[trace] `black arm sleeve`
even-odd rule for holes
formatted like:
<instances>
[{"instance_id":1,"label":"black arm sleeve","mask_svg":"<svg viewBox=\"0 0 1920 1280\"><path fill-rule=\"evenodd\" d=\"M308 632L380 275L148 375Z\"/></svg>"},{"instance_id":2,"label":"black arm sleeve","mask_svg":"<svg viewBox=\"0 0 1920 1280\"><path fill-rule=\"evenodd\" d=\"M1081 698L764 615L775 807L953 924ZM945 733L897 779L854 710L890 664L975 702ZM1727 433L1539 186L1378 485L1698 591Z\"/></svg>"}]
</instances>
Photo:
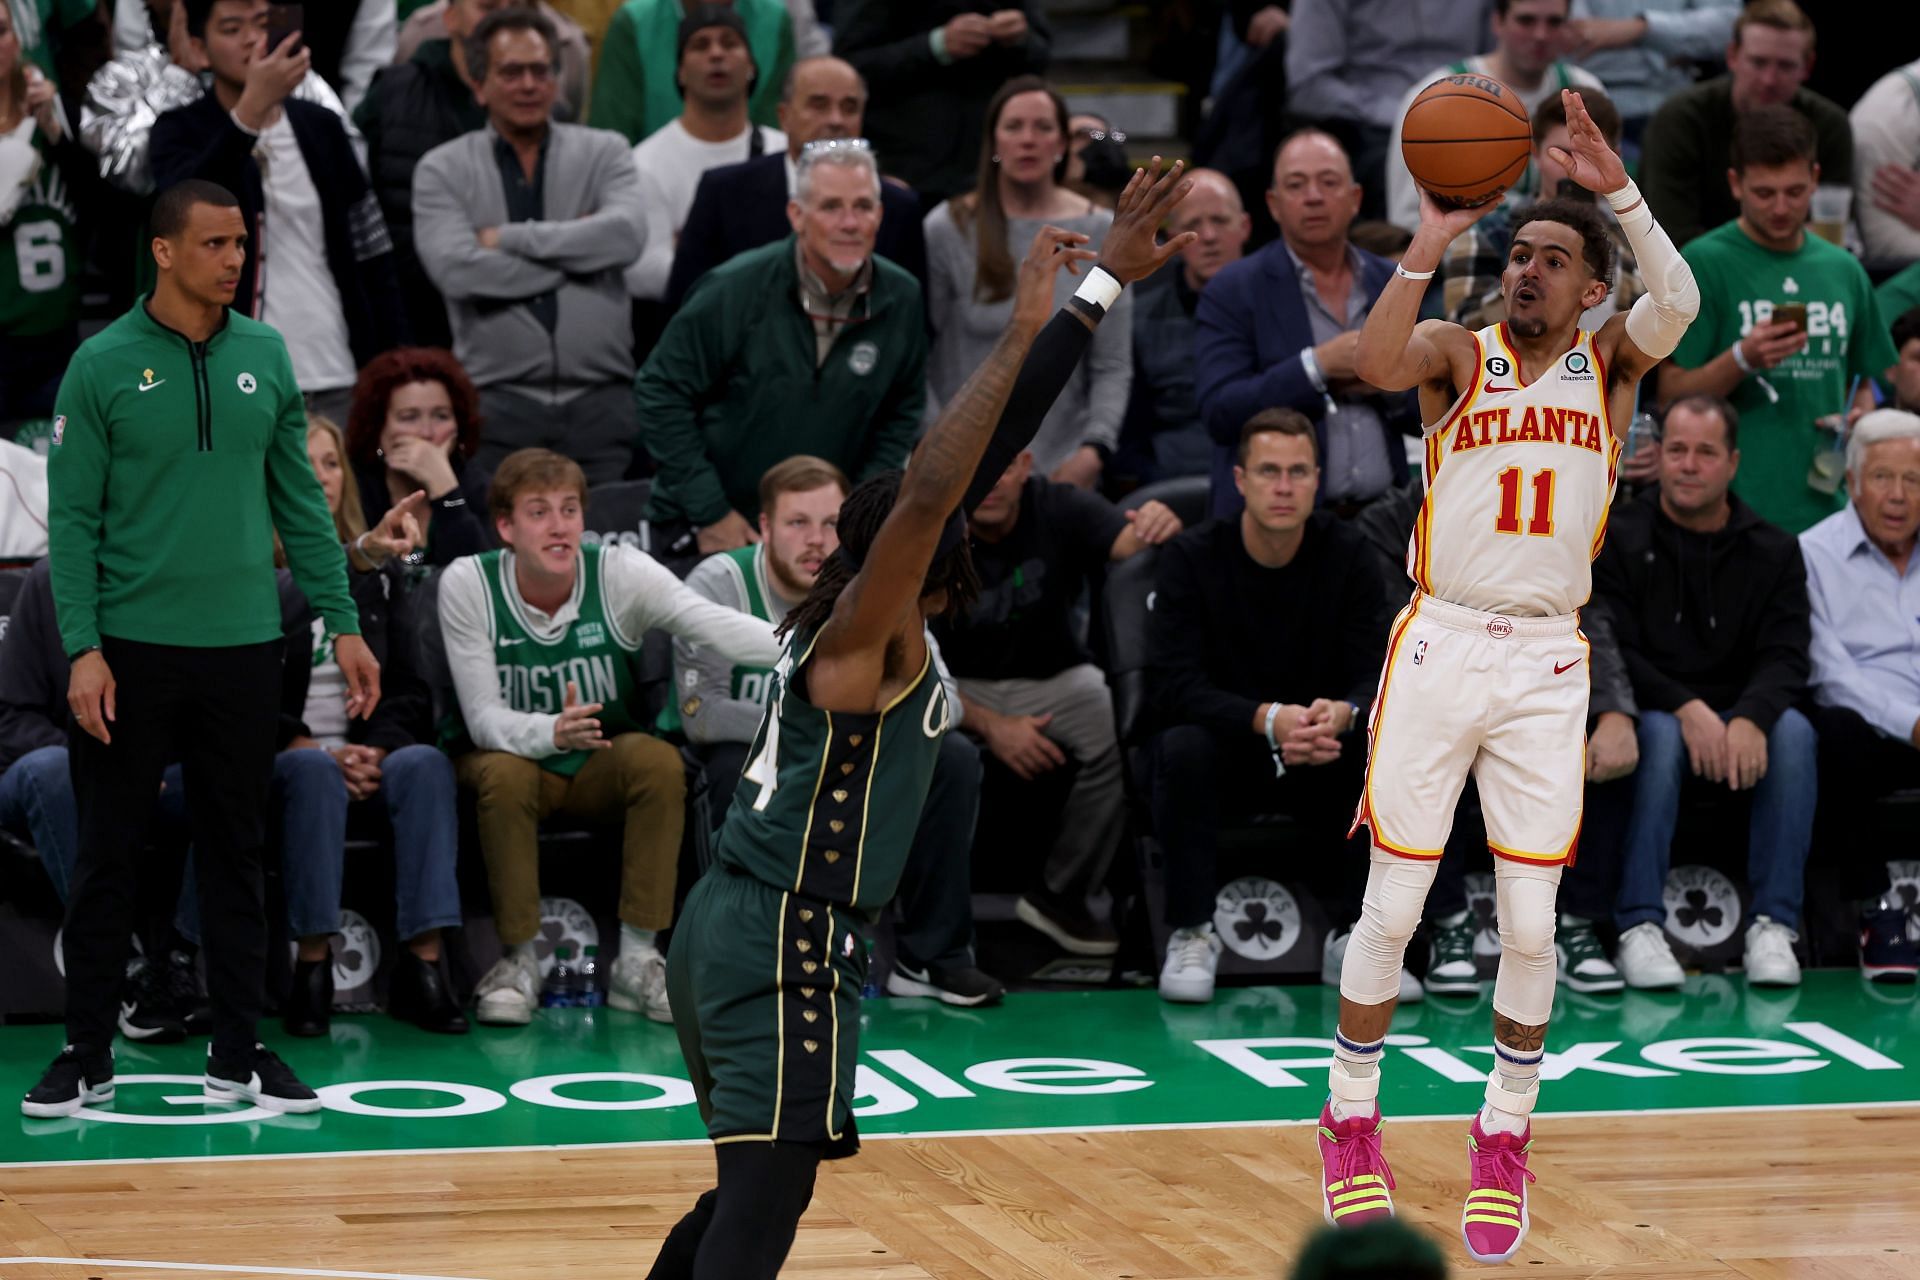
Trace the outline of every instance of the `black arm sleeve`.
<instances>
[{"instance_id":1,"label":"black arm sleeve","mask_svg":"<svg viewBox=\"0 0 1920 1280\"><path fill-rule=\"evenodd\" d=\"M1093 331L1077 312L1063 307L1036 337L1010 391L1004 412L970 485L961 509L970 514L986 497L1006 469L1031 442L1041 424L1090 345Z\"/></svg>"}]
</instances>

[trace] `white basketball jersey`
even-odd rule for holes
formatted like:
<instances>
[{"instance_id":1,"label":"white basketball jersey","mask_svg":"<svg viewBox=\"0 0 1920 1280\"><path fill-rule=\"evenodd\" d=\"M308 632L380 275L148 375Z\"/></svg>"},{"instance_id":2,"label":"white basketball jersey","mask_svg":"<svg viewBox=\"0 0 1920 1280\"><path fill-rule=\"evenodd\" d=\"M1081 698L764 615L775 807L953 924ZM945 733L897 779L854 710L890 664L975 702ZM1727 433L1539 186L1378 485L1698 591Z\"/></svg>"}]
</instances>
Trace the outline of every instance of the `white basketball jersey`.
<instances>
[{"instance_id":1,"label":"white basketball jersey","mask_svg":"<svg viewBox=\"0 0 1920 1280\"><path fill-rule=\"evenodd\" d=\"M1425 497L1410 542L1407 571L1422 592L1475 610L1514 616L1554 616L1574 613L1589 600L1592 562L1602 545L1620 448L1611 427L1606 399L1606 370L1590 331L1580 330L1572 347L1530 386L1519 386L1520 364L1501 324L1475 333L1477 361L1473 383L1425 436Z\"/></svg>"}]
</instances>

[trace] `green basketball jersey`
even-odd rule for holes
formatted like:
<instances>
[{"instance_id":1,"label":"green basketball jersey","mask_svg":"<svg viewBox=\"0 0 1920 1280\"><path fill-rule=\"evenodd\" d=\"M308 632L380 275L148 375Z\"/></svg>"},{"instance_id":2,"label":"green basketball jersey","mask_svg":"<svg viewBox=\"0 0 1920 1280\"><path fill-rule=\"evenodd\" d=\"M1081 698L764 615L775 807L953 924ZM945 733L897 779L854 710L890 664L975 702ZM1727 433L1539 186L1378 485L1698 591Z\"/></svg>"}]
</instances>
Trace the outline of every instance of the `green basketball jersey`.
<instances>
[{"instance_id":1,"label":"green basketball jersey","mask_svg":"<svg viewBox=\"0 0 1920 1280\"><path fill-rule=\"evenodd\" d=\"M815 635L796 636L772 677L771 697L718 842L717 859L732 870L817 901L874 912L893 898L905 865L952 712L930 652L914 682L881 712L860 714L824 711L810 703L794 686L802 682Z\"/></svg>"},{"instance_id":2,"label":"green basketball jersey","mask_svg":"<svg viewBox=\"0 0 1920 1280\"><path fill-rule=\"evenodd\" d=\"M58 332L74 322L79 309L79 273L75 208L64 177L53 163L48 141L36 128L31 138L40 158L38 169L9 221L0 228L0 332L24 336Z\"/></svg>"},{"instance_id":3,"label":"green basketball jersey","mask_svg":"<svg viewBox=\"0 0 1920 1280\"><path fill-rule=\"evenodd\" d=\"M637 705L633 656L640 648L640 637L627 637L606 607L602 546L582 544L574 591L579 613L561 638L548 643L533 633L522 602L512 587L513 557L509 551L495 550L475 557L487 588L488 630L503 698L514 711L555 715L564 709L567 684L576 684L580 702L604 704L599 716L604 738L642 730L629 708ZM548 756L540 761L542 768L571 778L592 754L585 749ZM464 739L464 727L456 726L458 737Z\"/></svg>"},{"instance_id":4,"label":"green basketball jersey","mask_svg":"<svg viewBox=\"0 0 1920 1280\"><path fill-rule=\"evenodd\" d=\"M745 612L776 626L784 619L772 614L770 602L773 596L766 580L765 544L755 544L719 553L717 558L734 575ZM730 674L729 695L732 699L753 701L765 707L771 687L773 668L735 664ZM663 734L678 733L684 726L676 699L670 698L657 716L656 729Z\"/></svg>"}]
</instances>

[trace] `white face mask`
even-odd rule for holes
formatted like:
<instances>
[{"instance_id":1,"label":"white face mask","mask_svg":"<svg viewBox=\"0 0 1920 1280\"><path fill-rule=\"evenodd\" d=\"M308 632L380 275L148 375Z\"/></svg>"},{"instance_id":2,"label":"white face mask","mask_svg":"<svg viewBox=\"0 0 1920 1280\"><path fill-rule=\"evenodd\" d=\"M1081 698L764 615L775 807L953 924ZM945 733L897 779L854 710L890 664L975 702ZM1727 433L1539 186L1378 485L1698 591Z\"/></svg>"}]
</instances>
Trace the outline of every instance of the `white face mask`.
<instances>
[{"instance_id":1,"label":"white face mask","mask_svg":"<svg viewBox=\"0 0 1920 1280\"><path fill-rule=\"evenodd\" d=\"M31 140L38 123L29 113L11 133L0 134L0 226L9 221L38 176L42 158Z\"/></svg>"}]
</instances>

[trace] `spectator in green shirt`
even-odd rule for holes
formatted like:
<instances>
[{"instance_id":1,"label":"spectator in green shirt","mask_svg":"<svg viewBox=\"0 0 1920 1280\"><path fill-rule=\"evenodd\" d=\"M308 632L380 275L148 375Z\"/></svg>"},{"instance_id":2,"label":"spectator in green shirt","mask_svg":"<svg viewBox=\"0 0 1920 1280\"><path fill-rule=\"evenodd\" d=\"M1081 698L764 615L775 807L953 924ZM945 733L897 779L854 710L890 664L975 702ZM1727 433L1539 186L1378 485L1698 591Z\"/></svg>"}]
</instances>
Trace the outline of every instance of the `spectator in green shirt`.
<instances>
[{"instance_id":1,"label":"spectator in green shirt","mask_svg":"<svg viewBox=\"0 0 1920 1280\"><path fill-rule=\"evenodd\" d=\"M1896 361L1868 276L1851 254L1806 232L1813 192L1821 177L1814 126L1794 108L1779 104L1743 114L1735 131L1728 181L1741 210L1738 217L1689 243L1683 253L1699 283L1703 306L1660 378L1661 400L1712 394L1732 400L1743 423L1742 462L1733 490L1762 517L1797 534L1843 506L1843 493L1818 489L1807 482L1815 454L1835 447L1830 425L1840 415L1850 419L1874 407L1872 382Z\"/></svg>"}]
</instances>

